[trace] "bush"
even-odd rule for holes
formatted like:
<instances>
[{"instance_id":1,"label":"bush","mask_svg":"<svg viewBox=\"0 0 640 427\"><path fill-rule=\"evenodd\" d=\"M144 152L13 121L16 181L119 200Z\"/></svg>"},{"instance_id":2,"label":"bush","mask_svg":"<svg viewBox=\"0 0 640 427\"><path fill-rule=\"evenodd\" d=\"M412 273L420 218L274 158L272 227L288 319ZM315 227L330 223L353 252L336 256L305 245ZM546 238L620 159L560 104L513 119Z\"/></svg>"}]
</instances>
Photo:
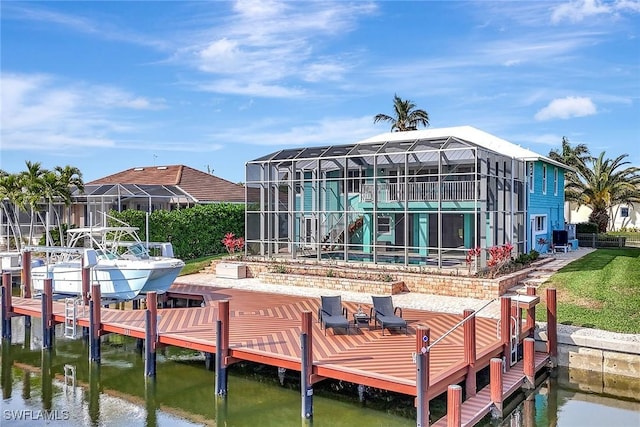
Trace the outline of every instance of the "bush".
<instances>
[{"instance_id":1,"label":"bush","mask_svg":"<svg viewBox=\"0 0 640 427\"><path fill-rule=\"evenodd\" d=\"M531 250L528 254L519 254L518 257L513 260L514 263L520 265L526 265L538 259L539 257L539 252L535 250Z\"/></svg>"},{"instance_id":2,"label":"bush","mask_svg":"<svg viewBox=\"0 0 640 427\"><path fill-rule=\"evenodd\" d=\"M189 208L170 211L162 210L156 210L149 215L149 242L172 242L175 256L185 260L189 260L215 254L228 253L222 241L227 233L232 233L237 236L244 236L244 205L222 203L218 204L199 205ZM139 228L138 233L142 240L146 240L146 211L126 210L121 212L111 211L110 215L132 226ZM109 225L117 225L113 223Z\"/></svg>"},{"instance_id":3,"label":"bush","mask_svg":"<svg viewBox=\"0 0 640 427\"><path fill-rule=\"evenodd\" d=\"M584 222L586 223L580 223L576 224L576 233L599 233L598 224L589 222Z\"/></svg>"}]
</instances>

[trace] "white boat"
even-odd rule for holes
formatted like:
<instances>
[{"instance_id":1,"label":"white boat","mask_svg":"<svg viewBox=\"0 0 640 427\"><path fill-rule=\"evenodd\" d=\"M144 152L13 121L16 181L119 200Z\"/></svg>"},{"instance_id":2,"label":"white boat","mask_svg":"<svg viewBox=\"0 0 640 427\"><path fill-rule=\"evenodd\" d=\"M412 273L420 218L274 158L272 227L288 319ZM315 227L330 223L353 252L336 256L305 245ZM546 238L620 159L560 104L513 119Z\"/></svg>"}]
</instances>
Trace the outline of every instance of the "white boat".
<instances>
[{"instance_id":1,"label":"white boat","mask_svg":"<svg viewBox=\"0 0 640 427\"><path fill-rule=\"evenodd\" d=\"M68 242L66 247L29 247L25 249L34 252L41 252L46 254L45 264L31 269L32 285L35 292L44 291L44 278L51 278L54 294L82 295L82 266L90 266L90 285L99 284L102 298L122 300L129 300L153 291L159 294L166 292L173 283L184 265L183 261L174 257L171 243L159 243L146 244L139 239L136 227L125 226L109 227L97 227L77 228L67 230ZM159 249L161 253L157 257L153 251Z\"/></svg>"}]
</instances>

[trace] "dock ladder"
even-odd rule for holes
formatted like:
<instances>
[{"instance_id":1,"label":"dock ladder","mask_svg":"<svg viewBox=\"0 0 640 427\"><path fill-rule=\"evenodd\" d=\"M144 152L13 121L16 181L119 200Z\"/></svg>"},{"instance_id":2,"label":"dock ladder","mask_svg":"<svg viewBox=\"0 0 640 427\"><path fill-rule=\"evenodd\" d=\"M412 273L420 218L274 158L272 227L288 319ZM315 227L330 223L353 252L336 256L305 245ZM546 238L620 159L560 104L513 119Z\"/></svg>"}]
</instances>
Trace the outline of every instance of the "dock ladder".
<instances>
[{"instance_id":1,"label":"dock ladder","mask_svg":"<svg viewBox=\"0 0 640 427\"><path fill-rule=\"evenodd\" d=\"M76 379L76 371L75 366L69 364L65 364L64 367L64 384L66 391L69 386L73 391L75 389Z\"/></svg>"},{"instance_id":2,"label":"dock ladder","mask_svg":"<svg viewBox=\"0 0 640 427\"><path fill-rule=\"evenodd\" d=\"M67 338L76 339L76 330L77 304L78 298L65 298L65 323L64 336Z\"/></svg>"}]
</instances>

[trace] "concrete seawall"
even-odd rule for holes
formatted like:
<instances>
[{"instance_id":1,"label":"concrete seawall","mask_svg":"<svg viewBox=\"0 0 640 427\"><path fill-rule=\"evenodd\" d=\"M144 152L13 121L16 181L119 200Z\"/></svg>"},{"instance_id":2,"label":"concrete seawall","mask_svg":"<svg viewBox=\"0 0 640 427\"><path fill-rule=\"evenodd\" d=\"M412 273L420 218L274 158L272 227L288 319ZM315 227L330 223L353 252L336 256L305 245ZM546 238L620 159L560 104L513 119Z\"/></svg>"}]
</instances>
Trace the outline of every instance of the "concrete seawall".
<instances>
[{"instance_id":1,"label":"concrete seawall","mask_svg":"<svg viewBox=\"0 0 640 427\"><path fill-rule=\"evenodd\" d=\"M621 376L628 377L637 383L638 390L640 387L640 335L614 333L600 330L563 325L558 325L558 365L573 369L589 371L596 374ZM546 323L538 323L536 334L537 345L546 346L547 336Z\"/></svg>"}]
</instances>

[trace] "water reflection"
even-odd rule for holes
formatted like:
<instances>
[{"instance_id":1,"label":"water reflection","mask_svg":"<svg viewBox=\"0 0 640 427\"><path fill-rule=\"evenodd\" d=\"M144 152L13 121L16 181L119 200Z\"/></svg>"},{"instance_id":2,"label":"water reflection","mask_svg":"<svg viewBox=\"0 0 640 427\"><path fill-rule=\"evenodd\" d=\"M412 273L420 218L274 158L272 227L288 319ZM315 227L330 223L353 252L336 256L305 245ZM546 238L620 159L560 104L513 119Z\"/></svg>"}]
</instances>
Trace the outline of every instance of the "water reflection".
<instances>
[{"instance_id":1,"label":"water reflection","mask_svg":"<svg viewBox=\"0 0 640 427\"><path fill-rule=\"evenodd\" d=\"M267 374L254 379L245 374L230 372L228 397L217 397L214 390L214 373L205 368L204 359L199 353L167 347L158 353L158 371L156 379L144 377L144 362L135 340L112 335L104 338L102 349L102 364L88 362L88 344L82 339L68 340L57 338L52 350L41 350L36 318L33 327L14 330L14 344L2 341L0 381L2 388L4 424L10 414L48 415L47 424L53 426L182 426L205 425L232 426L351 426L358 425L394 427L415 425L415 419L369 408L367 401L359 403L357 390L350 396L314 396L314 420L302 420L299 386L292 385L291 377L276 369L264 369ZM546 379L502 420L485 422L486 426L515 427L564 427L614 424L618 427L640 426L640 403L632 397L640 395L638 380L626 383L621 379L590 378L585 373L561 371ZM622 399L588 392L604 385L608 384L607 393L615 392L611 385L623 386ZM6 425L32 426L32 420L18 420L16 415Z\"/></svg>"},{"instance_id":2,"label":"water reflection","mask_svg":"<svg viewBox=\"0 0 640 427\"><path fill-rule=\"evenodd\" d=\"M545 379L534 392L528 393L522 402L508 415L503 420L486 422L485 426L514 427L581 427L613 425L617 427L635 427L640 426L640 394L635 394L635 399L630 399L618 396L617 397L585 391L600 387L595 383L585 381L597 379L601 376L585 371L561 368ZM608 388L609 392L617 390L623 396L627 396L628 386L632 388L640 388L640 381L629 377L609 376L608 380L625 386L617 389ZM576 382L576 378L581 378L583 382Z\"/></svg>"}]
</instances>

